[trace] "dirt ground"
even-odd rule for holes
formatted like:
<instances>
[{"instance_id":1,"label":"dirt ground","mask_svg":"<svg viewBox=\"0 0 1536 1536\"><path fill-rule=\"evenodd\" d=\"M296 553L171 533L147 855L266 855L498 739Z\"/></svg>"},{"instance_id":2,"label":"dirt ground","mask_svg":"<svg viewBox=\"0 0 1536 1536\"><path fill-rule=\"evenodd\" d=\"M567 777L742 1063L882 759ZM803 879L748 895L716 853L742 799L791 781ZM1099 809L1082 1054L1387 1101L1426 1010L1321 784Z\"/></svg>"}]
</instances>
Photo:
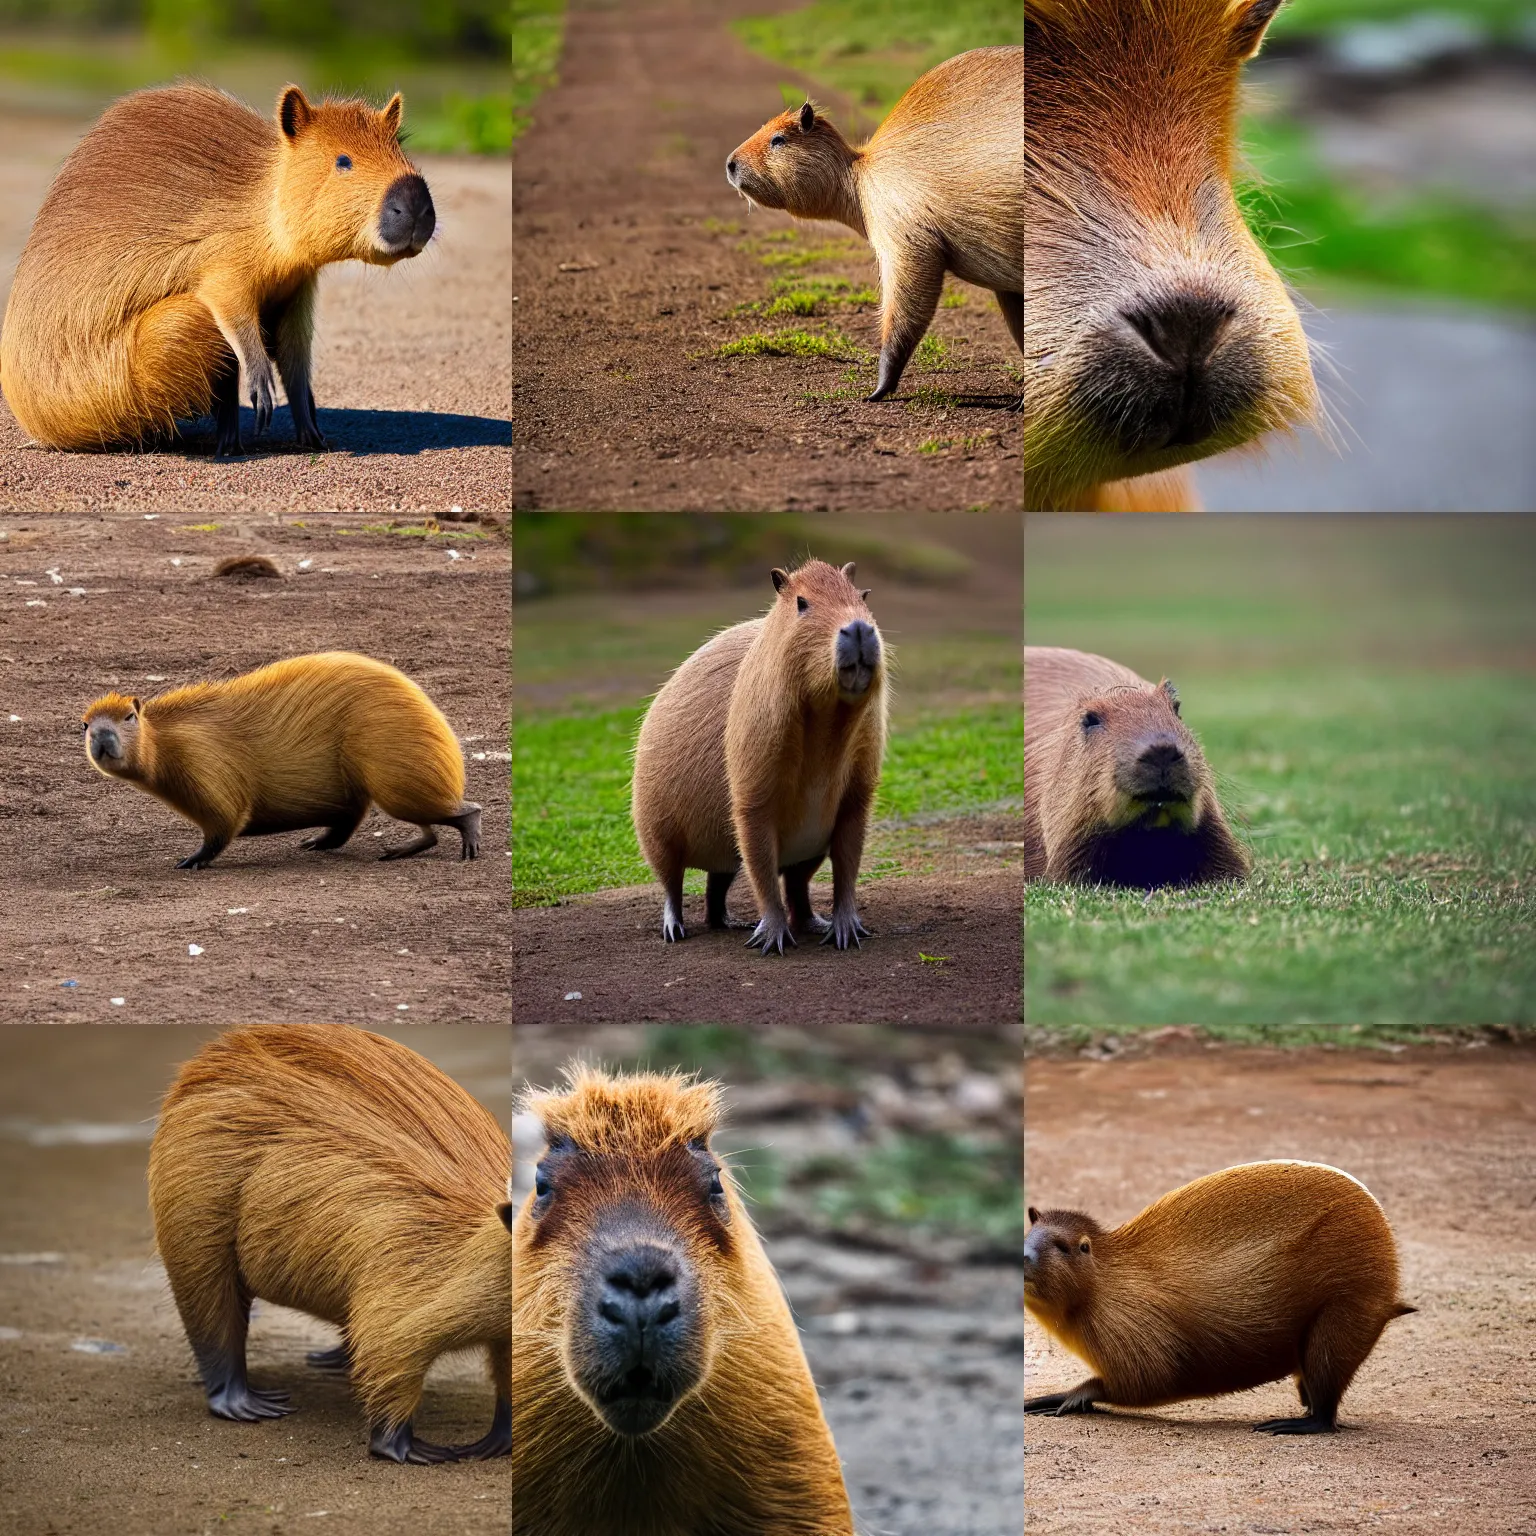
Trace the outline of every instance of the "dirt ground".
<instances>
[{"instance_id":1,"label":"dirt ground","mask_svg":"<svg viewBox=\"0 0 1536 1536\"><path fill-rule=\"evenodd\" d=\"M506 907L509 893L508 662L509 559L505 537L431 539L365 531L346 519L249 516L207 530L183 514L144 518L86 515L0 519L0 1003L7 1022L219 1023L255 1019L493 1023L507 1019ZM226 677L284 656L324 649L355 649L395 664L422 683L465 743L468 796L484 806L480 860L460 863L451 831L429 854L381 865L378 849L409 834L374 811L342 851L301 853L298 834L235 841L211 868L190 873L173 866L197 845L198 830L145 793L99 776L83 755L79 719L89 701L113 688L144 696L195 680ZM265 552L283 572L280 580L212 579L219 557Z\"/></svg>"},{"instance_id":2,"label":"dirt ground","mask_svg":"<svg viewBox=\"0 0 1536 1536\"><path fill-rule=\"evenodd\" d=\"M313 368L320 420L331 450L318 456L296 449L288 409L280 406L268 437L256 440L251 409L241 413L246 458L215 461L211 422L191 431L183 445L173 452L64 453L36 447L0 405L0 511L84 510L189 511L205 515L282 511L446 512L452 507L505 514L510 484L511 177L506 159L418 157L439 217L438 233L423 256L385 270L346 262L327 269L321 281ZM0 193L0 306L37 210L61 161L90 124L67 119L10 113L0 116Z\"/></svg>"},{"instance_id":3,"label":"dirt ground","mask_svg":"<svg viewBox=\"0 0 1536 1536\"><path fill-rule=\"evenodd\" d=\"M756 1212L769 1254L785 1285L844 1469L861 1536L1018 1536L1023 1522L1020 1391L1022 1334L1020 1266L992 1248L907 1238L889 1229L864 1237L801 1218L792 1207ZM849 1151L849 1124L954 1125L1018 1136L1018 1045L1008 1029L972 1034L819 1030L813 1036L827 1054L856 1067L863 1084L846 1093L809 1078L725 1073L727 1119L714 1144L741 1164L770 1149L785 1167ZM549 1085L572 1053L615 1064L639 1058L659 1067L674 1065L647 1050L647 1030L519 1026L515 1033L514 1081ZM526 1182L543 1143L535 1120L520 1115L513 1125L518 1179ZM771 1038L806 1037L794 1029L767 1032ZM918 1074L948 1086L916 1088Z\"/></svg>"},{"instance_id":4,"label":"dirt ground","mask_svg":"<svg viewBox=\"0 0 1536 1536\"><path fill-rule=\"evenodd\" d=\"M1403 1267L1402 1292L1420 1311L1391 1325L1345 1397L1336 1437L1289 1439L1253 1435L1255 1422L1294 1411L1294 1390L1287 1381L1248 1394L1144 1412L1026 1420L1027 1530L1034 1536L1081 1531L1302 1533L1373 1530L1507 1536L1536 1532L1536 1421L1532 1374L1532 1282L1536 1265L1536 1056L1530 1049L1453 1047L1382 1052L1204 1051L1105 1061L1033 1059L1026 1066L1026 1193L1031 1204L1076 1207L1115 1224L1189 1178L1243 1161L1283 1156L1330 1163L1359 1176L1381 1201L1396 1231ZM1032 1394L1076 1383L1087 1371L1031 1321L1026 1324L1026 1382Z\"/></svg>"},{"instance_id":5,"label":"dirt ground","mask_svg":"<svg viewBox=\"0 0 1536 1536\"><path fill-rule=\"evenodd\" d=\"M517 506L562 510L791 508L859 511L1009 509L1023 504L1018 386L1005 367L1020 360L991 295L968 287L965 309L941 309L934 329L953 346L960 366L938 375L908 370L896 401L804 401L801 394L839 389L843 364L823 359L717 358L717 347L752 330L789 327L732 313L737 305L763 301L774 272L741 245L795 228L787 214L747 208L724 180L727 154L782 108L780 82L812 85L793 71L750 54L727 29L732 17L764 11L763 0L678 0L655 5L582 0L570 7L559 85L534 103L534 125L517 147L515 181ZM869 304L834 321L862 345L878 351L878 313ZM860 248L828 269L864 285L874 281L874 259ZM961 398L950 407L912 402L917 386L934 386ZM811 245L843 239L842 225L800 225ZM820 103L850 132L848 104L818 91ZM953 446L923 455L917 448L928 439L950 439Z\"/></svg>"},{"instance_id":6,"label":"dirt ground","mask_svg":"<svg viewBox=\"0 0 1536 1536\"><path fill-rule=\"evenodd\" d=\"M291 1392L299 1411L279 1422L238 1426L209 1416L154 1245L143 1183L151 1120L177 1065L194 1053L208 1031L141 1027L111 1030L0 1029L0 1429L8 1449L0 1462L0 1523L11 1536L201 1536L214 1530L261 1534L337 1531L363 1536L506 1536L510 1495L509 1460L431 1467L397 1466L368 1458L364 1421L346 1383L306 1367L303 1352L335 1342L333 1330L300 1314L258 1305L249 1354L256 1383ZM507 1030L498 1028L388 1031L430 1058L506 1121L510 1094ZM480 1358L468 1354L442 1361L430 1375L419 1426L429 1438L462 1441L484 1433L493 1401Z\"/></svg>"},{"instance_id":7,"label":"dirt ground","mask_svg":"<svg viewBox=\"0 0 1536 1536\"><path fill-rule=\"evenodd\" d=\"M511 924L514 948L513 1014L517 1024L670 1021L697 1023L873 1023L994 1025L1018 1022L1022 930L1021 831L1005 825L1015 836L974 843L971 872L891 877L860 885L860 913L872 936L851 952L811 943L767 958L744 946L748 931L709 932L702 923L703 898L685 897L685 918L696 922L685 941L669 947L660 936L660 886L633 887L568 898L556 906L514 909ZM811 890L818 912L830 909L830 880L817 880ZM732 889L733 917L745 918L750 897ZM965 852L963 824L950 843Z\"/></svg>"}]
</instances>

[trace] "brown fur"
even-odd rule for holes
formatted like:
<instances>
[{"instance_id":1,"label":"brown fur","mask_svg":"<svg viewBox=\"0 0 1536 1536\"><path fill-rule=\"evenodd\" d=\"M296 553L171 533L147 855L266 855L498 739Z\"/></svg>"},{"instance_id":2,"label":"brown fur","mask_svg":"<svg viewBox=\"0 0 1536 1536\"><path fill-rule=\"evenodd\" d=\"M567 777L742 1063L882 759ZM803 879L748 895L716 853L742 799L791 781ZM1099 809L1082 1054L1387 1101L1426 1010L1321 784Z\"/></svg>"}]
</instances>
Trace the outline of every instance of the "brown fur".
<instances>
[{"instance_id":1,"label":"brown fur","mask_svg":"<svg viewBox=\"0 0 1536 1536\"><path fill-rule=\"evenodd\" d=\"M710 925L726 926L725 890L744 862L762 920L754 937L766 953L799 935L822 934L844 948L865 932L858 923L855 886L884 751L887 709L884 651L865 692L852 698L839 684L835 652L841 627L860 620L879 636L863 593L854 587L852 563L840 570L813 559L792 572L774 571L777 598L765 618L738 624L717 635L682 664L657 694L641 726L635 754L632 809L641 848L667 895L662 929L667 938L682 938L681 887L686 867L710 871ZM811 910L808 882L828 853L833 867L833 920L830 926Z\"/></svg>"},{"instance_id":2,"label":"brown fur","mask_svg":"<svg viewBox=\"0 0 1536 1536\"><path fill-rule=\"evenodd\" d=\"M15 274L0 338L0 383L19 422L38 442L60 449L102 448L170 434L178 421L205 415L219 404L221 453L239 452L237 363L243 369L262 431L273 407L273 361L287 392L301 446L323 448L310 381L315 286L321 266L349 258L386 266L415 251L385 243L378 223L388 193L416 172L399 147L400 97L378 112L357 100L310 104L296 85L281 94L275 123L209 86L186 84L132 94L113 104L65 161L37 217ZM351 156L351 170L337 170L340 154Z\"/></svg>"},{"instance_id":3,"label":"brown fur","mask_svg":"<svg viewBox=\"0 0 1536 1536\"><path fill-rule=\"evenodd\" d=\"M1023 214L1024 54L1020 47L990 47L964 53L925 73L902 97L867 144L852 148L813 104L777 116L735 150L727 164L729 178L751 201L805 218L839 221L870 241L879 264L882 290L881 358L876 400L894 392L906 364L934 317L946 271L994 292L1016 343L1023 349Z\"/></svg>"},{"instance_id":4,"label":"brown fur","mask_svg":"<svg viewBox=\"0 0 1536 1536\"><path fill-rule=\"evenodd\" d=\"M537 1536L852 1536L853 1525L836 1453L787 1303L727 1166L719 1169L724 1210L703 1197L692 1170L720 1118L720 1089L674 1074L611 1075L576 1065L563 1092L533 1095L526 1106L543 1121L547 1141L567 1143L547 1206L530 1195L514 1222L513 1529ZM680 1245L697 1271L706 1373L657 1428L633 1437L613 1432L588 1402L568 1363L580 1350L574 1301L590 1263L595 1229L606 1213L637 1205Z\"/></svg>"},{"instance_id":5,"label":"brown fur","mask_svg":"<svg viewBox=\"0 0 1536 1536\"><path fill-rule=\"evenodd\" d=\"M213 576L219 578L281 579L281 572L271 558L257 553L222 558L214 567Z\"/></svg>"},{"instance_id":6,"label":"brown fur","mask_svg":"<svg viewBox=\"0 0 1536 1536\"><path fill-rule=\"evenodd\" d=\"M1025 647L1025 878L1147 886L1198 883L1246 876L1251 862L1228 828L1210 770L1196 739L1180 718L1178 697L1166 679L1155 685L1109 659L1063 648ZM1149 750L1177 756L1178 789L1161 780L1147 781L1140 759Z\"/></svg>"},{"instance_id":7,"label":"brown fur","mask_svg":"<svg viewBox=\"0 0 1536 1536\"><path fill-rule=\"evenodd\" d=\"M1161 472L1313 418L1317 405L1306 339L1286 289L1244 223L1231 190L1235 115L1240 65L1257 50L1277 0L1026 0L1026 187L1027 229L1025 444L1026 506L1046 510L1192 510L1196 504L1189 478L1163 479L1146 492L1115 482ZM1198 369L1209 411L1179 430L1179 377L1163 374L1154 345L1135 334L1163 305L1207 305L1210 318Z\"/></svg>"},{"instance_id":8,"label":"brown fur","mask_svg":"<svg viewBox=\"0 0 1536 1536\"><path fill-rule=\"evenodd\" d=\"M211 1394L235 1363L243 1385L248 1310L252 1297L309 1313L342 1329L354 1387L376 1432L408 1426L418 1408L428 1367L446 1351L483 1347L502 1413L511 1396L510 1329L509 1142L491 1114L423 1057L380 1035L341 1026L283 1025L236 1029L213 1041L183 1067L163 1103L149 1158L149 1193L158 1247L183 1324Z\"/></svg>"},{"instance_id":9,"label":"brown fur","mask_svg":"<svg viewBox=\"0 0 1536 1536\"><path fill-rule=\"evenodd\" d=\"M1026 1247L1026 1307L1063 1345L1086 1361L1096 1375L1072 1392L1031 1400L1030 1411L1086 1412L1095 1401L1140 1408L1245 1390L1295 1374L1313 1428L1334 1428L1337 1403L1390 1320L1415 1309L1399 1300L1397 1260L1392 1233L1381 1208L1360 1183L1339 1170L1313 1163L1269 1160L1208 1175L1164 1196L1124 1225L1109 1232L1078 1211L1029 1211L1031 1227ZM1274 1421L1273 1426L1295 1431L1300 1421Z\"/></svg>"},{"instance_id":10,"label":"brown fur","mask_svg":"<svg viewBox=\"0 0 1536 1536\"><path fill-rule=\"evenodd\" d=\"M287 659L224 682L193 684L144 702L112 692L94 702L84 714L87 757L102 774L136 784L200 827L205 842L181 867L203 867L233 839L323 826L328 831L303 846L328 850L343 845L375 802L386 814L420 827L419 838L383 855L394 859L435 846L434 824L453 825L461 832L463 858L477 856L480 806L465 800L462 750L446 719L418 685L387 663L336 651Z\"/></svg>"}]
</instances>

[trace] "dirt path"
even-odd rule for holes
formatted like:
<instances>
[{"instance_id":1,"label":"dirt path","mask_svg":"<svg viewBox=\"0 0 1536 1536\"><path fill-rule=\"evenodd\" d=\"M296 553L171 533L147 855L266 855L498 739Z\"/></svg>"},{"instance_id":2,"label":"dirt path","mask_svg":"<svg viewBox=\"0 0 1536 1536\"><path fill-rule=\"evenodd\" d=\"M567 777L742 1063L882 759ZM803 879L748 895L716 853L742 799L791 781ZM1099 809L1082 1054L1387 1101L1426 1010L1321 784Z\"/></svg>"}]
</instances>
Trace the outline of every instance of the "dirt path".
<instances>
[{"instance_id":1,"label":"dirt path","mask_svg":"<svg viewBox=\"0 0 1536 1536\"><path fill-rule=\"evenodd\" d=\"M1022 506L1021 431L1008 364L1020 360L990 295L966 288L966 307L940 310L936 328L959 361L951 372L906 374L898 402L804 401L802 394L843 389L843 364L825 359L717 358L718 346L759 328L775 331L791 323L734 314L735 306L763 301L772 275L794 269L762 265L760 242L796 229L785 214L747 210L723 177L725 156L782 106L778 83L798 79L792 71L749 54L727 29L733 16L763 11L764 0L674 0L669 6L588 2L571 8L558 86L536 103L534 127L518 146L515 175L517 504L550 509L662 509L1001 510ZM838 305L833 323L863 345L878 348L878 315L867 303L854 312ZM847 255L813 269L873 283L873 259L858 241ZM801 225L798 248L842 240L841 225ZM960 396L959 405L919 405L910 396L922 384ZM847 104L819 95L847 127Z\"/></svg>"},{"instance_id":2,"label":"dirt path","mask_svg":"<svg viewBox=\"0 0 1536 1536\"><path fill-rule=\"evenodd\" d=\"M0 1001L7 1022L231 1022L280 1016L288 1020L490 1022L507 1019L506 903L508 894L507 677L508 554L502 536L452 541L361 532L357 523L313 517L300 526L257 517L202 532L185 516L151 520L79 517L0 521ZM78 718L87 703L112 687L144 695L199 678L228 676L282 656L322 649L356 649L396 664L424 685L465 742L468 794L484 806L481 859L461 864L452 835L418 858L380 865L376 852L402 830L374 811L345 848L329 856L301 853L296 835L236 841L208 871L182 872L173 865L196 844L197 830L147 795L101 778L84 759ZM284 574L278 581L213 580L209 572L218 557L255 550L270 555Z\"/></svg>"},{"instance_id":3,"label":"dirt path","mask_svg":"<svg viewBox=\"0 0 1536 1536\"><path fill-rule=\"evenodd\" d=\"M239 461L215 461L209 422L177 452L89 454L61 453L36 447L0 405L0 511L82 510L193 511L206 515L273 511L445 512L451 507L505 514L510 482L511 187L508 163L499 159L419 157L439 214L439 233L424 256L384 271L348 262L329 268L321 279L315 355L315 389L331 452L316 456L296 450L287 406L279 408L269 438L255 442L253 413L244 411L242 429L250 454ZM33 218L59 164L88 124L6 114L0 121L6 147L0 206L0 306Z\"/></svg>"},{"instance_id":4,"label":"dirt path","mask_svg":"<svg viewBox=\"0 0 1536 1536\"><path fill-rule=\"evenodd\" d=\"M703 927L703 897L685 897L685 920L694 922L684 943L668 946L660 935L660 887L632 887L566 899L557 906L519 909L512 913L514 1022L588 1024L657 1021L732 1023L1012 1024L1020 1018L1019 963L1022 946L1022 888L1020 871L994 854L972 873L898 876L867 882L860 887L860 915L873 936L847 953L809 942L770 959L744 946L748 931L710 932ZM830 908L830 882L817 881L811 895L819 912ZM733 916L746 917L751 896L732 889Z\"/></svg>"},{"instance_id":5,"label":"dirt path","mask_svg":"<svg viewBox=\"0 0 1536 1536\"><path fill-rule=\"evenodd\" d=\"M234 1425L209 1416L154 1244L143 1182L152 1118L177 1065L193 1055L209 1030L145 1027L103 1031L0 1029L0 1429L8 1449L0 1462L0 1506L8 1536L202 1536L213 1531L275 1536L320 1530L358 1536L506 1536L511 1462L470 1463L434 1468L396 1466L367 1457L364 1419L346 1383L306 1367L304 1351L334 1343L334 1331L301 1314L257 1303L250 1353L256 1383L290 1392L299 1410L278 1424ZM389 1030L436 1063L505 1120L510 1096L506 1029ZM441 1361L429 1376L420 1425L429 1438L462 1442L484 1433L493 1401L480 1358L466 1354Z\"/></svg>"},{"instance_id":6,"label":"dirt path","mask_svg":"<svg viewBox=\"0 0 1536 1536\"><path fill-rule=\"evenodd\" d=\"M1421 1312L1391 1325L1344 1400L1341 1435L1290 1440L1254 1436L1251 1425L1295 1408L1289 1382L1246 1395L1092 1419L1026 1419L1027 1528L1032 1536L1093 1530L1107 1533L1433 1531L1509 1536L1536 1531L1536 1431L1532 1415L1532 1287L1536 1260L1536 1051L1484 1047L1386 1054L1215 1052L1100 1062L1037 1059L1026 1066L1026 1191L1031 1203L1083 1208L1106 1222L1124 1221L1154 1197L1197 1175L1243 1161L1286 1156L1335 1164L1359 1176L1381 1200L1397 1232L1404 1269L1402 1289ZM1026 1328L1026 1381L1032 1394L1082 1379L1085 1370L1030 1321Z\"/></svg>"}]
</instances>

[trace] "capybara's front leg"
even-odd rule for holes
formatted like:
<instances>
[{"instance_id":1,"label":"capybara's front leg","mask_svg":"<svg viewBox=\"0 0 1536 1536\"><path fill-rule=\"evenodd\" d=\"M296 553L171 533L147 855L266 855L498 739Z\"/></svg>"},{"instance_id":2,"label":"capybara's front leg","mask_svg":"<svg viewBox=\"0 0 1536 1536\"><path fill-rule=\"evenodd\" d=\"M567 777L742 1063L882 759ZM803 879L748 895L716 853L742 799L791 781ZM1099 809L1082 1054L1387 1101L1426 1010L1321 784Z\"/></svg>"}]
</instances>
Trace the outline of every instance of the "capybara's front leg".
<instances>
[{"instance_id":1,"label":"capybara's front leg","mask_svg":"<svg viewBox=\"0 0 1536 1536\"><path fill-rule=\"evenodd\" d=\"M316 281L312 279L300 285L277 318L274 337L277 368L287 394L299 446L315 450L325 450L327 442L319 427L311 382L311 359Z\"/></svg>"},{"instance_id":2,"label":"capybara's front leg","mask_svg":"<svg viewBox=\"0 0 1536 1536\"><path fill-rule=\"evenodd\" d=\"M1046 1414L1061 1416L1095 1412L1094 1403L1104 1400L1105 1390L1103 1380L1094 1376L1068 1392L1040 1396L1024 1401L1024 1411L1028 1414Z\"/></svg>"},{"instance_id":3,"label":"capybara's front leg","mask_svg":"<svg viewBox=\"0 0 1536 1536\"><path fill-rule=\"evenodd\" d=\"M880 254L882 290L882 343L877 386L869 401L883 400L895 390L907 364L935 316L942 289L945 268L943 253L938 248L899 246Z\"/></svg>"},{"instance_id":4,"label":"capybara's front leg","mask_svg":"<svg viewBox=\"0 0 1536 1536\"><path fill-rule=\"evenodd\" d=\"M821 941L842 949L859 945L861 938L871 936L859 920L856 903L856 884L861 863L870 799L869 793L856 788L850 790L841 804L830 842L830 850L833 878L833 916Z\"/></svg>"},{"instance_id":5,"label":"capybara's front leg","mask_svg":"<svg viewBox=\"0 0 1536 1536\"><path fill-rule=\"evenodd\" d=\"M747 941L747 946L760 948L765 956L771 953L782 954L786 943L792 946L796 943L779 890L779 841L770 810L738 807L734 817L738 844L760 913L760 919Z\"/></svg>"},{"instance_id":6,"label":"capybara's front leg","mask_svg":"<svg viewBox=\"0 0 1536 1536\"><path fill-rule=\"evenodd\" d=\"M369 1452L371 1456L400 1463L427 1465L456 1461L461 1458L456 1448L428 1443L416 1436L409 1421L394 1425L379 1421L370 1426Z\"/></svg>"},{"instance_id":7,"label":"capybara's front leg","mask_svg":"<svg viewBox=\"0 0 1536 1536\"><path fill-rule=\"evenodd\" d=\"M237 293L206 292L198 294L210 311L219 330L234 352L245 375L256 416L256 432L263 435L270 426L274 407L276 379L272 364L266 352L261 330L259 311L246 295Z\"/></svg>"},{"instance_id":8,"label":"capybara's front leg","mask_svg":"<svg viewBox=\"0 0 1536 1536\"><path fill-rule=\"evenodd\" d=\"M216 457L238 457L244 452L240 434L239 369L238 361L230 354L227 367L216 376L213 385L213 398L217 436Z\"/></svg>"},{"instance_id":9,"label":"capybara's front leg","mask_svg":"<svg viewBox=\"0 0 1536 1536\"><path fill-rule=\"evenodd\" d=\"M229 844L233 831L223 828L204 827L203 832L203 840L199 848L176 864L176 868L194 870L208 867Z\"/></svg>"}]
</instances>

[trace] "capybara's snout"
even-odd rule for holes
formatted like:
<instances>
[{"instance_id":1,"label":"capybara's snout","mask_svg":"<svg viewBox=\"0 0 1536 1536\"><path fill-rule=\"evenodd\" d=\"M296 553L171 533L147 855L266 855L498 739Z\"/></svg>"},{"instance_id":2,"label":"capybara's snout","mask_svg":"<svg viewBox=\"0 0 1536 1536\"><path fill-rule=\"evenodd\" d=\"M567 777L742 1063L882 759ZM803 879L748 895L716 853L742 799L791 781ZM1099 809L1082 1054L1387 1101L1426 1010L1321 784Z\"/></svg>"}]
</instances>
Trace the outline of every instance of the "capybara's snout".
<instances>
[{"instance_id":1,"label":"capybara's snout","mask_svg":"<svg viewBox=\"0 0 1536 1536\"><path fill-rule=\"evenodd\" d=\"M1185 746L1173 732L1155 731L1138 738L1116 764L1116 787L1125 795L1134 800L1158 803L1188 803L1195 793L1196 781Z\"/></svg>"},{"instance_id":2,"label":"capybara's snout","mask_svg":"<svg viewBox=\"0 0 1536 1536\"><path fill-rule=\"evenodd\" d=\"M436 224L435 207L427 184L420 175L410 174L396 179L386 191L377 217L381 244L394 255L416 255L430 242Z\"/></svg>"},{"instance_id":3,"label":"capybara's snout","mask_svg":"<svg viewBox=\"0 0 1536 1536\"><path fill-rule=\"evenodd\" d=\"M114 724L107 720L99 720L91 723L87 730L87 750L93 761L99 765L106 766L120 759L123 755L120 737Z\"/></svg>"},{"instance_id":4,"label":"capybara's snout","mask_svg":"<svg viewBox=\"0 0 1536 1536\"><path fill-rule=\"evenodd\" d=\"M581 1385L608 1427L618 1433L637 1437L657 1429L699 1379L698 1348L699 1287L696 1272L681 1246L664 1231L620 1230L598 1238L588 1256L572 1352Z\"/></svg>"},{"instance_id":5,"label":"capybara's snout","mask_svg":"<svg viewBox=\"0 0 1536 1536\"><path fill-rule=\"evenodd\" d=\"M845 695L860 696L868 691L881 661L881 644L878 632L872 624L862 619L853 619L838 631L836 642L836 663L839 688Z\"/></svg>"}]
</instances>

